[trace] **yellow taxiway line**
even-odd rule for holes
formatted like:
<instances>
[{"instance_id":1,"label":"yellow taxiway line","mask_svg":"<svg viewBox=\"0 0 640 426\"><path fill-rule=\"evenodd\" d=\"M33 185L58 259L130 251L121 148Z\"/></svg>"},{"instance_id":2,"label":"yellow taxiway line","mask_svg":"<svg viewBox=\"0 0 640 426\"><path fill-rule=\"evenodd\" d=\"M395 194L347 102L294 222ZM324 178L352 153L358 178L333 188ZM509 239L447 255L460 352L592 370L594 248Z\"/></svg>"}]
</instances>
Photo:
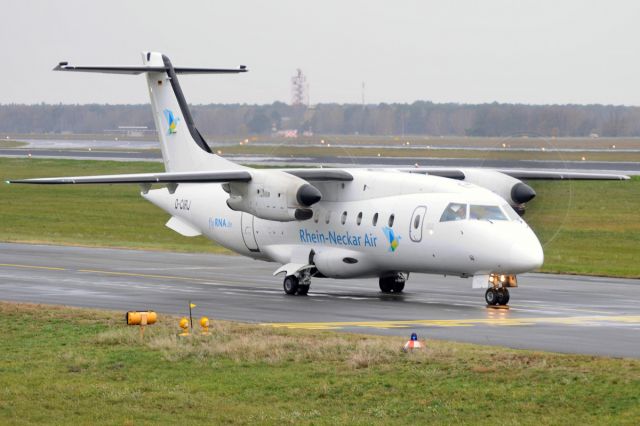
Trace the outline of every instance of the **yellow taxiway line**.
<instances>
[{"instance_id":1,"label":"yellow taxiway line","mask_svg":"<svg viewBox=\"0 0 640 426\"><path fill-rule=\"evenodd\" d=\"M0 264L0 267L12 267L29 269L33 269L54 270L59 270L63 271L67 269L65 268L56 267L40 266L31 265L15 264Z\"/></svg>"},{"instance_id":2,"label":"yellow taxiway line","mask_svg":"<svg viewBox=\"0 0 640 426\"><path fill-rule=\"evenodd\" d=\"M72 271L80 273L88 273L121 276L136 277L169 280L180 281L201 282L211 284L238 284L238 282L200 278L194 277L189 277L170 275L147 274L115 271L84 269L79 269L79 270L57 267L42 266L19 264L8 264L0 263L0 267L11 267L29 269L47 270L66 271Z\"/></svg>"},{"instance_id":3,"label":"yellow taxiway line","mask_svg":"<svg viewBox=\"0 0 640 426\"><path fill-rule=\"evenodd\" d=\"M435 320L418 320L342 322L264 323L260 325L278 328L315 330L326 330L346 328L378 328L382 329L397 328L407 328L412 326L435 327L457 327L488 326L520 326L540 324L586 325L605 322L611 323L635 324L640 325L640 315L619 315L617 316L577 316L559 317L509 318L505 317L469 319Z\"/></svg>"}]
</instances>

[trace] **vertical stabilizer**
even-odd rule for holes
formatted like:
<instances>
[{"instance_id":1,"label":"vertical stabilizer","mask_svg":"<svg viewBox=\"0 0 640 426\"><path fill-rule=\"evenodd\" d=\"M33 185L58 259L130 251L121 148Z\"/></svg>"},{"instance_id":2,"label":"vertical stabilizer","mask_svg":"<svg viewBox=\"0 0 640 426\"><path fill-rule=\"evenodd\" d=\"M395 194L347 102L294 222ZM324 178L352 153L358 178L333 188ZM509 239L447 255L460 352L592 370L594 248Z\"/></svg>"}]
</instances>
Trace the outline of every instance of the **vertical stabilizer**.
<instances>
[{"instance_id":1,"label":"vertical stabilizer","mask_svg":"<svg viewBox=\"0 0 640 426\"><path fill-rule=\"evenodd\" d=\"M146 75L153 115L161 146L162 154L166 170L170 172L235 169L242 167L213 153L195 126L188 106L179 83L176 72L168 57L156 52L142 52L143 64L151 69L162 69L162 71L150 71Z\"/></svg>"}]
</instances>

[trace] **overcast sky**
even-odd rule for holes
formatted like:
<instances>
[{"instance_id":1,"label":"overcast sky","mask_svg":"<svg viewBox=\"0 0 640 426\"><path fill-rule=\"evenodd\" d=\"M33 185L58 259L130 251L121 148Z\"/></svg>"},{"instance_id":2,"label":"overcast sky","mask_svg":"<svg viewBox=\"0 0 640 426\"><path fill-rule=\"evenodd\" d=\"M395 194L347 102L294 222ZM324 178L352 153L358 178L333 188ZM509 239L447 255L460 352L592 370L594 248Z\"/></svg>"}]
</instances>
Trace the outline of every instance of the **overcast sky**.
<instances>
[{"instance_id":1,"label":"overcast sky","mask_svg":"<svg viewBox=\"0 0 640 426\"><path fill-rule=\"evenodd\" d=\"M22 0L3 2L0 33L3 49L0 85L0 103L148 103L144 77L50 72L51 68L62 59L73 65L140 65L140 51L153 50L167 54L175 65L217 67L248 65L250 73L232 76L185 76L180 79L189 103L270 103L276 100L290 102L290 79L298 67L309 77L311 102L360 103L362 82L365 82L367 103L428 101L441 102L595 103L640 105L640 1L483 0L457 1L350 1L344 0L226 1L150 1Z\"/></svg>"}]
</instances>

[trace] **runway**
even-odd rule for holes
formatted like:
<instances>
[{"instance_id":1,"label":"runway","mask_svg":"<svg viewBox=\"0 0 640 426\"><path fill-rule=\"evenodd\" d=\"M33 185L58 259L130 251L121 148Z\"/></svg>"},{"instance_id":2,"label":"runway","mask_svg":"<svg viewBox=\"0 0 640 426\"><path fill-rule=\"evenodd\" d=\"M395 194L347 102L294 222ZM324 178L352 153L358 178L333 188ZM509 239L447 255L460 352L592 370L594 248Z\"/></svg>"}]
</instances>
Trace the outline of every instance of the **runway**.
<instances>
[{"instance_id":1,"label":"runway","mask_svg":"<svg viewBox=\"0 0 640 426\"><path fill-rule=\"evenodd\" d=\"M483 291L471 289L470 279L412 274L402 295L382 295L375 280L338 280L314 279L309 296L287 296L282 292L281 277L271 276L277 265L230 256L1 243L0 248L0 299L6 300L114 309L118 310L153 309L162 313L185 314L189 299L198 305L193 314L214 318L259 323L268 326L397 335L402 341L414 330L422 337L559 352L631 357L640 358L640 280L537 274L526 274L519 277L519 288L511 290L511 309L491 309L484 306Z\"/></svg>"},{"instance_id":2,"label":"runway","mask_svg":"<svg viewBox=\"0 0 640 426\"><path fill-rule=\"evenodd\" d=\"M410 167L416 164L422 167L481 167L513 169L561 170L566 171L582 171L636 175L640 175L640 162L582 161L526 160L509 160L483 159L483 154L479 152L479 158L436 158L408 156L404 157L370 157L366 156L350 157L346 156L340 157L331 156L313 157L290 157L259 155L224 155L230 160L244 164L257 164L280 167L291 166L368 167ZM17 158L25 158L30 155L34 158L123 161L143 161L162 162L160 151L155 150L130 151L124 150L101 151L97 150L43 149L34 150L22 148L6 148L0 150L0 157Z\"/></svg>"}]
</instances>

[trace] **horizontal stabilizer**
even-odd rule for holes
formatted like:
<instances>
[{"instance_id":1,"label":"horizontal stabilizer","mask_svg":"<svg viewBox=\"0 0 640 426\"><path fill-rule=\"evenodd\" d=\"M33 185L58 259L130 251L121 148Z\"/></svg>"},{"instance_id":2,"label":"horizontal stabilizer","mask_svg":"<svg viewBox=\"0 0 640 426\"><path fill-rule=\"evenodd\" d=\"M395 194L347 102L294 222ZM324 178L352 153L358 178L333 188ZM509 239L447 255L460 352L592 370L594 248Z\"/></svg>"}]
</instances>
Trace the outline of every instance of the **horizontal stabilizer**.
<instances>
[{"instance_id":1,"label":"horizontal stabilizer","mask_svg":"<svg viewBox=\"0 0 640 426\"><path fill-rule=\"evenodd\" d=\"M68 62L61 62L52 70L57 71L91 72L95 73L124 74L138 75L143 73L154 72L165 72L170 68L162 66L74 66L68 65ZM175 74L227 74L247 72L246 66L242 65L236 69L204 68L182 67L174 67Z\"/></svg>"},{"instance_id":2,"label":"horizontal stabilizer","mask_svg":"<svg viewBox=\"0 0 640 426\"><path fill-rule=\"evenodd\" d=\"M251 181L251 174L247 171L243 170L231 171L205 172L184 172L162 173L126 174L89 176L45 178L6 181L8 183L35 184L133 184L174 183L214 183L237 182L247 182Z\"/></svg>"}]
</instances>

